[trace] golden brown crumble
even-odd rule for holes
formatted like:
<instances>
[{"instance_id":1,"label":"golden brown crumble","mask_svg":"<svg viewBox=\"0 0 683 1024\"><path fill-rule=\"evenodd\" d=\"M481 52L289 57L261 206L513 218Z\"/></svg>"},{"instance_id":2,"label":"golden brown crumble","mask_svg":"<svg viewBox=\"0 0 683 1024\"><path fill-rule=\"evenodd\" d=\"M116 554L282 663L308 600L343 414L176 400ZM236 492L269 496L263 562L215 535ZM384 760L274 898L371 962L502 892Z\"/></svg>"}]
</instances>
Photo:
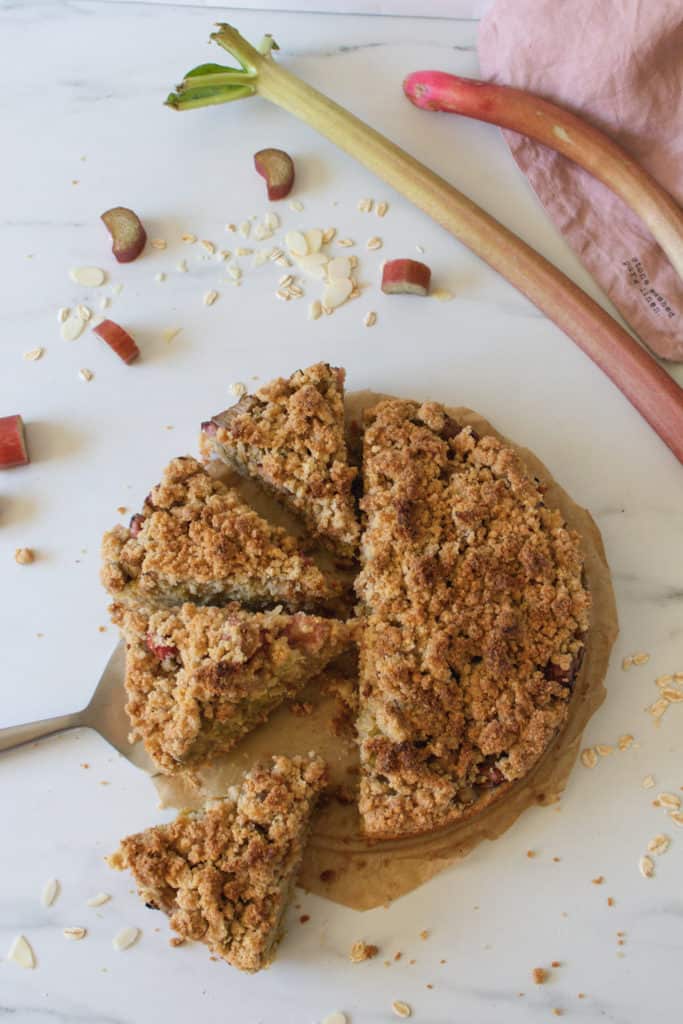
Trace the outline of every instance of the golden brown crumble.
<instances>
[{"instance_id":1,"label":"golden brown crumble","mask_svg":"<svg viewBox=\"0 0 683 1024\"><path fill-rule=\"evenodd\" d=\"M35 559L35 555L33 549L27 547L15 549L14 556L16 564L25 565L33 563Z\"/></svg>"},{"instance_id":2,"label":"golden brown crumble","mask_svg":"<svg viewBox=\"0 0 683 1024\"><path fill-rule=\"evenodd\" d=\"M264 520L224 483L211 477L194 458L184 457L174 459L165 470L160 484L152 489L139 514L133 515L129 529L118 525L103 536L101 581L117 601L165 607L189 601L218 604L238 600L251 607L282 603L291 608L312 607L329 601L338 590L299 549L296 539Z\"/></svg>"},{"instance_id":3,"label":"golden brown crumble","mask_svg":"<svg viewBox=\"0 0 683 1024\"><path fill-rule=\"evenodd\" d=\"M288 614L278 612L248 613L235 603L221 609L186 604L177 609L150 611L114 604L111 608L112 620L120 627L127 644L125 685L128 697L126 709L132 725L131 740L142 739L155 764L166 773L206 760L210 755L231 749L244 735L265 720L280 703L293 696L353 641L353 625L302 613Z\"/></svg>"},{"instance_id":4,"label":"golden brown crumble","mask_svg":"<svg viewBox=\"0 0 683 1024\"><path fill-rule=\"evenodd\" d=\"M543 984L547 981L548 977L548 971L541 967L535 967L532 972L532 977L535 984L539 985Z\"/></svg>"},{"instance_id":5,"label":"golden brown crumble","mask_svg":"<svg viewBox=\"0 0 683 1024\"><path fill-rule=\"evenodd\" d=\"M319 363L294 373L289 379L278 378L203 425L203 448L212 450L241 473L253 477L304 519L311 532L335 551L347 557L353 557L358 545L359 527L351 488L358 471L349 464L344 432L344 370L325 363Z\"/></svg>"},{"instance_id":6,"label":"golden brown crumble","mask_svg":"<svg viewBox=\"0 0 683 1024\"><path fill-rule=\"evenodd\" d=\"M504 785L528 772L565 721L574 680L581 662L591 603L582 583L582 559L579 537L567 528L559 511L545 505L543 490L514 451L493 436L479 438L471 428L458 425L440 405L391 399L380 402L365 415L362 568L355 585L366 614L360 661L361 813L366 834L380 837L423 831L454 821L477 803L481 806L504 791Z\"/></svg>"},{"instance_id":7,"label":"golden brown crumble","mask_svg":"<svg viewBox=\"0 0 683 1024\"><path fill-rule=\"evenodd\" d=\"M203 812L182 814L171 824L158 826L123 839L117 852L107 859L116 870L131 870L142 901L169 914L171 926L181 938L203 942L212 952L243 971L254 972L268 965L272 960L283 915L299 867L315 803L326 782L326 763L317 756L289 758L275 755L270 763L256 765L245 779L235 803L228 799L209 802Z\"/></svg>"},{"instance_id":8,"label":"golden brown crumble","mask_svg":"<svg viewBox=\"0 0 683 1024\"><path fill-rule=\"evenodd\" d=\"M352 963L364 962L377 956L379 949L377 945L367 943L362 940L357 940L352 946L349 954L349 958Z\"/></svg>"}]
</instances>

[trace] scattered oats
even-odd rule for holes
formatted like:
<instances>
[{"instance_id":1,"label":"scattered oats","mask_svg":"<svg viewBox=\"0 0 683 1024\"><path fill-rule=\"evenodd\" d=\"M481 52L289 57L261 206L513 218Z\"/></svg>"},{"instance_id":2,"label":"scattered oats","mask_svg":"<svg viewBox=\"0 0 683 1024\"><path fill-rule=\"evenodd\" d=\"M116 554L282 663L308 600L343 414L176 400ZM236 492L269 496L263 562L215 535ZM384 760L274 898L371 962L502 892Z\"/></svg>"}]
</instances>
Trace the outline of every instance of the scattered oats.
<instances>
[{"instance_id":1,"label":"scattered oats","mask_svg":"<svg viewBox=\"0 0 683 1024\"><path fill-rule=\"evenodd\" d=\"M368 240L365 247L369 250L377 250L381 248L383 244L382 239L376 236L374 236Z\"/></svg>"},{"instance_id":2,"label":"scattered oats","mask_svg":"<svg viewBox=\"0 0 683 1024\"><path fill-rule=\"evenodd\" d=\"M654 702L648 709L651 716L657 721L662 718L669 706L668 698L662 697Z\"/></svg>"},{"instance_id":3,"label":"scattered oats","mask_svg":"<svg viewBox=\"0 0 683 1024\"><path fill-rule=\"evenodd\" d=\"M35 558L34 550L30 548L19 548L15 550L14 557L16 563L22 565L32 564Z\"/></svg>"},{"instance_id":4,"label":"scattered oats","mask_svg":"<svg viewBox=\"0 0 683 1024\"><path fill-rule=\"evenodd\" d=\"M134 927L123 927L114 938L112 943L115 950L120 951L124 951L133 945L137 940L140 934L139 928Z\"/></svg>"},{"instance_id":5,"label":"scattered oats","mask_svg":"<svg viewBox=\"0 0 683 1024\"><path fill-rule=\"evenodd\" d=\"M608 744L596 744L595 749L600 756L603 757L609 756L613 751L614 748Z\"/></svg>"},{"instance_id":6,"label":"scattered oats","mask_svg":"<svg viewBox=\"0 0 683 1024\"><path fill-rule=\"evenodd\" d=\"M216 250L216 247L213 242L205 239L201 239L199 244L205 249L205 251L211 255L215 254Z\"/></svg>"},{"instance_id":7,"label":"scattered oats","mask_svg":"<svg viewBox=\"0 0 683 1024\"><path fill-rule=\"evenodd\" d=\"M647 848L649 853L659 856L665 853L669 848L671 841L669 837L663 834L658 834L649 841Z\"/></svg>"},{"instance_id":8,"label":"scattered oats","mask_svg":"<svg viewBox=\"0 0 683 1024\"><path fill-rule=\"evenodd\" d=\"M308 244L305 236L302 232L296 231L290 231L285 238L285 243L289 251L296 256L302 257L308 255Z\"/></svg>"},{"instance_id":9,"label":"scattered oats","mask_svg":"<svg viewBox=\"0 0 683 1024\"><path fill-rule=\"evenodd\" d=\"M683 701L683 691L675 689L671 687L667 687L662 690L662 697L671 703L674 703Z\"/></svg>"},{"instance_id":10,"label":"scattered oats","mask_svg":"<svg viewBox=\"0 0 683 1024\"><path fill-rule=\"evenodd\" d=\"M379 951L377 945L365 943L364 941L359 940L353 943L349 954L349 958L352 963L357 963L366 961L375 957Z\"/></svg>"},{"instance_id":11,"label":"scattered oats","mask_svg":"<svg viewBox=\"0 0 683 1024\"><path fill-rule=\"evenodd\" d=\"M264 224L270 231L274 231L278 229L280 225L280 219L277 213L273 211L268 211L264 217Z\"/></svg>"},{"instance_id":12,"label":"scattered oats","mask_svg":"<svg viewBox=\"0 0 683 1024\"><path fill-rule=\"evenodd\" d=\"M23 935L19 935L13 941L7 955L7 959L26 969L33 969L36 965L34 952L28 941Z\"/></svg>"},{"instance_id":13,"label":"scattered oats","mask_svg":"<svg viewBox=\"0 0 683 1024\"><path fill-rule=\"evenodd\" d=\"M306 231L305 234L306 241L309 253L318 253L320 250L323 243L323 234L322 229L314 228Z\"/></svg>"},{"instance_id":14,"label":"scattered oats","mask_svg":"<svg viewBox=\"0 0 683 1024\"><path fill-rule=\"evenodd\" d=\"M91 319L92 315L92 311L87 305L83 304L79 304L76 308L76 313L78 318L85 322L87 322Z\"/></svg>"},{"instance_id":15,"label":"scattered oats","mask_svg":"<svg viewBox=\"0 0 683 1024\"><path fill-rule=\"evenodd\" d=\"M90 382L95 377L92 371L86 368L81 368L79 371L79 377L85 382Z\"/></svg>"},{"instance_id":16,"label":"scattered oats","mask_svg":"<svg viewBox=\"0 0 683 1024\"><path fill-rule=\"evenodd\" d=\"M291 274L285 274L281 276L278 282L279 286L285 287L291 284L295 280Z\"/></svg>"},{"instance_id":17,"label":"scattered oats","mask_svg":"<svg viewBox=\"0 0 683 1024\"><path fill-rule=\"evenodd\" d=\"M416 245L416 251L421 254L424 254L425 250L423 246L419 245Z\"/></svg>"},{"instance_id":18,"label":"scattered oats","mask_svg":"<svg viewBox=\"0 0 683 1024\"><path fill-rule=\"evenodd\" d=\"M271 261L276 262L280 260L284 256L284 252L280 249L276 247L271 252L269 257Z\"/></svg>"},{"instance_id":19,"label":"scattered oats","mask_svg":"<svg viewBox=\"0 0 683 1024\"><path fill-rule=\"evenodd\" d=\"M298 200L294 200L289 202L289 209L294 212L302 212L304 208L303 203Z\"/></svg>"},{"instance_id":20,"label":"scattered oats","mask_svg":"<svg viewBox=\"0 0 683 1024\"><path fill-rule=\"evenodd\" d=\"M237 227L234 223L230 223L226 225L225 230L229 232L234 233L237 231Z\"/></svg>"},{"instance_id":21,"label":"scattered oats","mask_svg":"<svg viewBox=\"0 0 683 1024\"><path fill-rule=\"evenodd\" d=\"M186 244L194 244L197 240L197 236L191 233L184 233L181 237L181 241Z\"/></svg>"},{"instance_id":22,"label":"scattered oats","mask_svg":"<svg viewBox=\"0 0 683 1024\"><path fill-rule=\"evenodd\" d=\"M352 270L357 268L359 263L357 255L351 253L348 258L350 267Z\"/></svg>"},{"instance_id":23,"label":"scattered oats","mask_svg":"<svg viewBox=\"0 0 683 1024\"><path fill-rule=\"evenodd\" d=\"M54 903L59 893L60 886L58 880L54 878L50 878L44 885L41 896L41 902L44 907L49 907Z\"/></svg>"},{"instance_id":24,"label":"scattered oats","mask_svg":"<svg viewBox=\"0 0 683 1024\"><path fill-rule=\"evenodd\" d=\"M645 664L650 660L650 654L646 652L636 652L632 657L632 665L639 666Z\"/></svg>"},{"instance_id":25,"label":"scattered oats","mask_svg":"<svg viewBox=\"0 0 683 1024\"><path fill-rule=\"evenodd\" d=\"M220 249L216 254L217 261L225 261L231 258L232 252L229 250Z\"/></svg>"},{"instance_id":26,"label":"scattered oats","mask_svg":"<svg viewBox=\"0 0 683 1024\"><path fill-rule=\"evenodd\" d=\"M253 249L241 247L236 249L235 253L237 257L241 257L251 255L253 254Z\"/></svg>"},{"instance_id":27,"label":"scattered oats","mask_svg":"<svg viewBox=\"0 0 683 1024\"><path fill-rule=\"evenodd\" d=\"M646 878L651 878L654 874L654 862L649 856L644 855L640 859L638 864L641 875Z\"/></svg>"},{"instance_id":28,"label":"scattered oats","mask_svg":"<svg viewBox=\"0 0 683 1024\"><path fill-rule=\"evenodd\" d=\"M351 266L349 258L345 257L337 257L327 262L327 275L328 281L349 278L351 270Z\"/></svg>"},{"instance_id":29,"label":"scattered oats","mask_svg":"<svg viewBox=\"0 0 683 1024\"><path fill-rule=\"evenodd\" d=\"M245 220L240 223L238 231L245 239L249 236L251 229L251 223L249 220Z\"/></svg>"},{"instance_id":30,"label":"scattered oats","mask_svg":"<svg viewBox=\"0 0 683 1024\"><path fill-rule=\"evenodd\" d=\"M334 238L337 232L337 229L333 227L329 227L323 231L322 236L322 240L323 244L329 244Z\"/></svg>"},{"instance_id":31,"label":"scattered oats","mask_svg":"<svg viewBox=\"0 0 683 1024\"><path fill-rule=\"evenodd\" d=\"M353 282L348 279L335 279L328 284L325 289L321 301L324 308L333 310L345 302L349 297L353 288Z\"/></svg>"},{"instance_id":32,"label":"scattered oats","mask_svg":"<svg viewBox=\"0 0 683 1024\"><path fill-rule=\"evenodd\" d=\"M375 201L371 198L365 198L358 201L357 207L360 212L367 213L371 212Z\"/></svg>"},{"instance_id":33,"label":"scattered oats","mask_svg":"<svg viewBox=\"0 0 683 1024\"><path fill-rule=\"evenodd\" d=\"M337 239L337 245L344 248L348 247L352 247L355 243L352 239L348 238L344 238L342 239Z\"/></svg>"},{"instance_id":34,"label":"scattered oats","mask_svg":"<svg viewBox=\"0 0 683 1024\"><path fill-rule=\"evenodd\" d=\"M451 292L446 289L442 288L437 288L431 291L430 296L438 301L443 302L447 302L452 300L454 296Z\"/></svg>"},{"instance_id":35,"label":"scattered oats","mask_svg":"<svg viewBox=\"0 0 683 1024\"><path fill-rule=\"evenodd\" d=\"M99 302L99 307L102 311L108 308L111 300L108 296L103 296Z\"/></svg>"},{"instance_id":36,"label":"scattered oats","mask_svg":"<svg viewBox=\"0 0 683 1024\"><path fill-rule=\"evenodd\" d=\"M86 936L87 932L85 928L81 927L68 927L63 929L63 933L64 937L73 940L82 940Z\"/></svg>"},{"instance_id":37,"label":"scattered oats","mask_svg":"<svg viewBox=\"0 0 683 1024\"><path fill-rule=\"evenodd\" d=\"M387 201L382 201L377 204L375 213L376 212L377 216L381 218L385 216L387 212L389 207Z\"/></svg>"},{"instance_id":38,"label":"scattered oats","mask_svg":"<svg viewBox=\"0 0 683 1024\"><path fill-rule=\"evenodd\" d=\"M673 811L669 811L669 816L673 821L677 827L683 827L683 813L671 810Z\"/></svg>"},{"instance_id":39,"label":"scattered oats","mask_svg":"<svg viewBox=\"0 0 683 1024\"><path fill-rule=\"evenodd\" d=\"M644 777L641 784L643 789L649 789L655 787L655 781L654 776L650 774Z\"/></svg>"},{"instance_id":40,"label":"scattered oats","mask_svg":"<svg viewBox=\"0 0 683 1024\"><path fill-rule=\"evenodd\" d=\"M617 745L620 751L624 751L628 749L633 745L634 739L633 735L629 734L625 734L618 737Z\"/></svg>"},{"instance_id":41,"label":"scattered oats","mask_svg":"<svg viewBox=\"0 0 683 1024\"><path fill-rule=\"evenodd\" d=\"M166 274L163 272L158 272L155 276L155 281L159 282L160 283L166 280Z\"/></svg>"},{"instance_id":42,"label":"scattered oats","mask_svg":"<svg viewBox=\"0 0 683 1024\"><path fill-rule=\"evenodd\" d=\"M57 315L57 319L59 323L64 323L68 318L70 314L70 309L67 307L62 307L58 309Z\"/></svg>"},{"instance_id":43,"label":"scattered oats","mask_svg":"<svg viewBox=\"0 0 683 1024\"><path fill-rule=\"evenodd\" d=\"M411 1006L403 1001L397 1000L392 1003L392 1010L396 1016L405 1019L412 1016Z\"/></svg>"},{"instance_id":44,"label":"scattered oats","mask_svg":"<svg viewBox=\"0 0 683 1024\"><path fill-rule=\"evenodd\" d=\"M316 300L309 304L308 311L308 319L313 320L319 319L322 314L322 306L320 300Z\"/></svg>"},{"instance_id":45,"label":"scattered oats","mask_svg":"<svg viewBox=\"0 0 683 1024\"><path fill-rule=\"evenodd\" d=\"M677 795L672 793L660 793L657 797L657 804L667 810L679 810L681 807L681 801Z\"/></svg>"},{"instance_id":46,"label":"scattered oats","mask_svg":"<svg viewBox=\"0 0 683 1024\"><path fill-rule=\"evenodd\" d=\"M363 322L366 327L371 327L375 325L377 321L377 313L373 311L369 311L365 316Z\"/></svg>"},{"instance_id":47,"label":"scattered oats","mask_svg":"<svg viewBox=\"0 0 683 1024\"><path fill-rule=\"evenodd\" d=\"M205 293L203 301L206 306L210 306L214 304L218 297L218 292L214 290L210 290Z\"/></svg>"},{"instance_id":48,"label":"scattered oats","mask_svg":"<svg viewBox=\"0 0 683 1024\"><path fill-rule=\"evenodd\" d=\"M242 271L240 267L235 264L231 263L226 269L229 276L235 281L239 281L242 276Z\"/></svg>"},{"instance_id":49,"label":"scattered oats","mask_svg":"<svg viewBox=\"0 0 683 1024\"><path fill-rule=\"evenodd\" d=\"M583 750L580 756L581 761L584 766L588 768L594 768L598 762L598 757L595 748L591 747Z\"/></svg>"},{"instance_id":50,"label":"scattered oats","mask_svg":"<svg viewBox=\"0 0 683 1024\"><path fill-rule=\"evenodd\" d=\"M297 284L293 284L289 286L289 291L290 297L295 298L299 298L303 297L305 293L301 287Z\"/></svg>"},{"instance_id":51,"label":"scattered oats","mask_svg":"<svg viewBox=\"0 0 683 1024\"><path fill-rule=\"evenodd\" d=\"M181 273L186 273L188 270L188 268L186 260L181 260L176 266L176 270Z\"/></svg>"},{"instance_id":52,"label":"scattered oats","mask_svg":"<svg viewBox=\"0 0 683 1024\"><path fill-rule=\"evenodd\" d=\"M534 983L538 985L544 984L547 980L548 976L547 970L541 967L535 967L532 972L532 978Z\"/></svg>"},{"instance_id":53,"label":"scattered oats","mask_svg":"<svg viewBox=\"0 0 683 1024\"><path fill-rule=\"evenodd\" d=\"M85 328L85 321L77 316L70 316L62 325L60 333L63 340L68 341L72 341L78 339Z\"/></svg>"},{"instance_id":54,"label":"scattered oats","mask_svg":"<svg viewBox=\"0 0 683 1024\"><path fill-rule=\"evenodd\" d=\"M347 1024L347 1018L345 1014L339 1011L336 1011L326 1016L322 1022L322 1024Z\"/></svg>"},{"instance_id":55,"label":"scattered oats","mask_svg":"<svg viewBox=\"0 0 683 1024\"><path fill-rule=\"evenodd\" d=\"M657 677L655 681L657 686L660 687L666 686L674 681L674 674L665 674Z\"/></svg>"},{"instance_id":56,"label":"scattered oats","mask_svg":"<svg viewBox=\"0 0 683 1024\"><path fill-rule=\"evenodd\" d=\"M162 336L165 341L169 343L181 332L182 328L169 327L162 329Z\"/></svg>"},{"instance_id":57,"label":"scattered oats","mask_svg":"<svg viewBox=\"0 0 683 1024\"><path fill-rule=\"evenodd\" d=\"M230 389L231 393L237 397L243 397L247 392L247 388L242 382L236 382L230 385Z\"/></svg>"},{"instance_id":58,"label":"scattered oats","mask_svg":"<svg viewBox=\"0 0 683 1024\"><path fill-rule=\"evenodd\" d=\"M28 361L36 361L40 359L43 355L45 351L43 347L38 347L24 353L23 358Z\"/></svg>"},{"instance_id":59,"label":"scattered oats","mask_svg":"<svg viewBox=\"0 0 683 1024\"><path fill-rule=\"evenodd\" d=\"M281 254L275 261L279 266L287 267L291 266L291 262L285 254Z\"/></svg>"},{"instance_id":60,"label":"scattered oats","mask_svg":"<svg viewBox=\"0 0 683 1024\"><path fill-rule=\"evenodd\" d=\"M69 271L69 275L72 281L84 287L99 287L105 282L105 272L100 268L92 266L83 267L73 268Z\"/></svg>"},{"instance_id":61,"label":"scattered oats","mask_svg":"<svg viewBox=\"0 0 683 1024\"><path fill-rule=\"evenodd\" d=\"M167 241L163 239L153 239L151 242L152 247L158 250L166 250L167 246Z\"/></svg>"}]
</instances>

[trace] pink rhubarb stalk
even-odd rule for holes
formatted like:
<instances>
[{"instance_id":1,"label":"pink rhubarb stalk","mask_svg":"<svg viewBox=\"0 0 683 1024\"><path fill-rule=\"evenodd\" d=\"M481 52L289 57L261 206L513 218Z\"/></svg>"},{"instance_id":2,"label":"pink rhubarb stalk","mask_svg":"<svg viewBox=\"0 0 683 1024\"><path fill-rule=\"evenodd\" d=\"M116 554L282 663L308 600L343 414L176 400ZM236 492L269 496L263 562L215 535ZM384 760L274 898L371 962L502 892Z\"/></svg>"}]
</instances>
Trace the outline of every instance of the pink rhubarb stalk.
<instances>
[{"instance_id":1,"label":"pink rhubarb stalk","mask_svg":"<svg viewBox=\"0 0 683 1024\"><path fill-rule=\"evenodd\" d=\"M461 77L437 71L418 71L408 76L403 83L404 92L414 105L424 110L455 113L515 131L550 147L581 166L620 197L645 224L668 257L679 276L683 280L683 210L655 179L603 132L561 107L522 90Z\"/></svg>"},{"instance_id":2,"label":"pink rhubarb stalk","mask_svg":"<svg viewBox=\"0 0 683 1024\"><path fill-rule=\"evenodd\" d=\"M206 63L190 72L165 102L175 110L185 110L259 95L301 119L419 207L520 290L579 345L613 381L683 463L683 390L612 317L553 265L443 179L365 123L276 63L273 58L274 41L268 36L257 50L229 25L221 25L211 38L236 58L241 69Z\"/></svg>"}]
</instances>

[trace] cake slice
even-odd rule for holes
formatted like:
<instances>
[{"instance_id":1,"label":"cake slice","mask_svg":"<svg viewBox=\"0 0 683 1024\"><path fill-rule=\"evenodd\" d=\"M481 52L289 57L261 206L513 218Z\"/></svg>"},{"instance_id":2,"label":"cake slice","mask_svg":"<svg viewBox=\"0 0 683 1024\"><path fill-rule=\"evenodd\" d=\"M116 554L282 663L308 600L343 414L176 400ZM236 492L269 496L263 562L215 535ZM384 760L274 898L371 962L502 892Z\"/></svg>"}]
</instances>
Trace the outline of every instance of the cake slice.
<instances>
[{"instance_id":1,"label":"cake slice","mask_svg":"<svg viewBox=\"0 0 683 1024\"><path fill-rule=\"evenodd\" d=\"M241 970L253 973L267 966L273 959L285 910L297 877L315 804L326 783L326 765L319 756L300 757L274 756L271 763L254 766L233 798L209 801L203 811L182 814L171 824L157 826L123 839L117 852L107 859L115 870L131 870L141 898L150 908L162 910L170 917L171 927L183 938L203 942L215 954Z\"/></svg>"},{"instance_id":2,"label":"cake slice","mask_svg":"<svg viewBox=\"0 0 683 1024\"><path fill-rule=\"evenodd\" d=\"M252 477L295 513L303 518L310 532L340 556L351 559L356 553L360 532L351 488L358 471L349 464L344 432L344 370L319 362L288 377L276 379L202 425L202 448L212 451L240 473Z\"/></svg>"},{"instance_id":3,"label":"cake slice","mask_svg":"<svg viewBox=\"0 0 683 1024\"><path fill-rule=\"evenodd\" d=\"M103 536L101 582L117 602L169 608L187 601L203 604L225 604L235 600L254 608L280 603L291 609L314 608L335 601L340 587L328 579L300 549L295 539L257 514L231 488L209 475L199 462L189 456L174 459L165 470L160 484L151 490L140 513L133 516L129 527L117 526Z\"/></svg>"},{"instance_id":4,"label":"cake slice","mask_svg":"<svg viewBox=\"0 0 683 1024\"><path fill-rule=\"evenodd\" d=\"M367 412L364 437L364 529L357 592L366 615L360 647L360 706L358 724L361 758L360 813L365 834L377 839L435 830L484 807L532 769L566 720L574 682L582 660L591 600L582 583L583 561L579 536L567 527L559 511L546 505L544 490L513 449L494 436L480 437L435 404L386 399Z\"/></svg>"},{"instance_id":5,"label":"cake slice","mask_svg":"<svg viewBox=\"0 0 683 1024\"><path fill-rule=\"evenodd\" d=\"M128 697L126 709L132 725L131 742L141 739L157 767L165 773L200 763L212 755L230 750L243 736L264 721L279 704L294 696L352 642L352 627L344 622L301 613L287 614L276 611L250 613L233 604L222 608L186 604L177 609L151 611L114 604L111 608L112 620L119 626L127 644L125 685Z\"/></svg>"}]
</instances>

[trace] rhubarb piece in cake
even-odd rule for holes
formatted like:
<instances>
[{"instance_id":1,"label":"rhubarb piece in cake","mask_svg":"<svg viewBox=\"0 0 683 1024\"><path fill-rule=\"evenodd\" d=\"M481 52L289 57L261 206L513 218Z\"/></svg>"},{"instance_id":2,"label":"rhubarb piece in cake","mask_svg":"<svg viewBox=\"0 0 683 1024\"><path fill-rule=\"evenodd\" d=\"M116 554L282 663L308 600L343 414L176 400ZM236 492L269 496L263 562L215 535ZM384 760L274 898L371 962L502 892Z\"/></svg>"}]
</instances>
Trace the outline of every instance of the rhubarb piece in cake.
<instances>
[{"instance_id":1,"label":"rhubarb piece in cake","mask_svg":"<svg viewBox=\"0 0 683 1024\"><path fill-rule=\"evenodd\" d=\"M367 616L360 647L360 708L358 724L362 766L360 810L365 833L375 837L406 835L447 825L497 798L531 769L566 721L575 676L581 664L591 602L582 582L583 565L579 535L567 528L559 511L546 505L543 488L512 449L493 436L478 437L471 428L461 426L436 404L385 399L367 413L364 437L364 530L357 590Z\"/></svg>"},{"instance_id":2,"label":"rhubarb piece in cake","mask_svg":"<svg viewBox=\"0 0 683 1024\"><path fill-rule=\"evenodd\" d=\"M132 726L131 741L141 739L157 767L166 773L201 763L214 754L228 751L247 733L263 722L279 704L294 696L352 643L352 625L303 613L287 614L276 611L248 613L235 604L220 608L186 604L179 608L150 612L117 604L110 608L113 621L120 627L127 645L126 677L127 711Z\"/></svg>"},{"instance_id":3,"label":"rhubarb piece in cake","mask_svg":"<svg viewBox=\"0 0 683 1024\"><path fill-rule=\"evenodd\" d=\"M351 487L358 471L349 464L344 432L344 370L319 363L285 378L276 379L251 395L244 396L238 403L202 425L203 449L211 450L239 472L252 477L304 520L311 533L342 557L354 557L360 536Z\"/></svg>"},{"instance_id":4,"label":"rhubarb piece in cake","mask_svg":"<svg viewBox=\"0 0 683 1024\"><path fill-rule=\"evenodd\" d=\"M241 970L254 973L271 963L279 940L283 916L298 873L315 804L326 783L326 768L323 759L311 754L307 757L274 756L271 763L258 764L246 777L236 797L209 801L203 811L182 814L171 824L157 826L123 839L117 852L107 858L111 868L131 871L142 900L151 908L162 910L169 916L172 929L183 938L202 942L215 954Z\"/></svg>"},{"instance_id":5,"label":"rhubarb piece in cake","mask_svg":"<svg viewBox=\"0 0 683 1024\"><path fill-rule=\"evenodd\" d=\"M165 608L190 601L202 604L225 604L235 600L255 608L281 603L291 609L313 608L331 601L339 592L338 586L326 578L287 532L267 522L245 503L235 491L210 475L194 458L175 458L164 471L162 480L147 497L141 512L132 517L129 528L117 525L103 537L101 582L117 601Z\"/></svg>"}]
</instances>

